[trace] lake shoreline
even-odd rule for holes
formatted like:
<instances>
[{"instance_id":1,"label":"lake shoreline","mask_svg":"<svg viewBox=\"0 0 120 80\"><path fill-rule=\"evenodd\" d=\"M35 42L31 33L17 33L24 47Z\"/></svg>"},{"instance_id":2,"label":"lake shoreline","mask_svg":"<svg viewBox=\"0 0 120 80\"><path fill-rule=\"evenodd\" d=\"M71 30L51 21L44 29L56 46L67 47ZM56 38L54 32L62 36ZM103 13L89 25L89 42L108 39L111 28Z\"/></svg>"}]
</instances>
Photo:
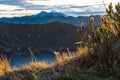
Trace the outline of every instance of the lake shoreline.
<instances>
[{"instance_id":1,"label":"lake shoreline","mask_svg":"<svg viewBox=\"0 0 120 80\"><path fill-rule=\"evenodd\" d=\"M77 50L77 48L75 47L73 48L67 48L55 49L47 49L37 50L39 49L33 50L31 48L32 53L35 54L42 52L43 53L47 53L45 52L49 53L53 53L54 51L58 52L62 52L60 53L65 52L71 51L72 52L73 52ZM30 54L31 55L30 51L25 51L27 52L13 52L13 54L7 55L6 56L10 57L11 56L20 55L18 56Z\"/></svg>"}]
</instances>

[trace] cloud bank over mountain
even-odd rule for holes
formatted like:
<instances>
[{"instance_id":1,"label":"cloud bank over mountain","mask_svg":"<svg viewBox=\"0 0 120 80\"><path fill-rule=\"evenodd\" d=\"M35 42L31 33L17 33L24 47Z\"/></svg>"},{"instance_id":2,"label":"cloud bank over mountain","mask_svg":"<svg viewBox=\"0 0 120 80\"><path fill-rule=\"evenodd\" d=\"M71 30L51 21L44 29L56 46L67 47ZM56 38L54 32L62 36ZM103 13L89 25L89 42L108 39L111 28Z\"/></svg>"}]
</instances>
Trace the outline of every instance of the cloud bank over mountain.
<instances>
[{"instance_id":1,"label":"cloud bank over mountain","mask_svg":"<svg viewBox=\"0 0 120 80\"><path fill-rule=\"evenodd\" d=\"M77 0L0 0L0 17L9 17L20 16L31 15L36 14L42 11L45 11L50 12L52 10L59 12L61 12L68 15L73 16L83 16L92 14L97 15L101 14L105 14L105 8L103 4L103 0L88 0L90 1L84 0L85 1ZM118 0L106 0L104 1L106 5L107 6L111 1L114 5L115 4L120 1Z\"/></svg>"}]
</instances>

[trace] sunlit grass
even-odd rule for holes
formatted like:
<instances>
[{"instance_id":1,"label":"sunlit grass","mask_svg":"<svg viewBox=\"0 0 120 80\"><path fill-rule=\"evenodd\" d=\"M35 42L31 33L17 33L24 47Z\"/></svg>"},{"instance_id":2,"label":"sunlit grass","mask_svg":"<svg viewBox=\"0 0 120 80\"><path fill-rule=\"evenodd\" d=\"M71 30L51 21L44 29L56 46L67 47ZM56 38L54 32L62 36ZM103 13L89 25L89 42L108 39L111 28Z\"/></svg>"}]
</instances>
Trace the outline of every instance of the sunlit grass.
<instances>
[{"instance_id":1,"label":"sunlit grass","mask_svg":"<svg viewBox=\"0 0 120 80\"><path fill-rule=\"evenodd\" d=\"M89 61L91 65L92 60L89 60L89 56L88 57L89 51L88 47L84 46L86 47L79 47L76 52L70 52L70 51L62 53L58 52L54 52L54 53L56 56L56 63L52 63L50 64L46 62L30 62L29 64L23 65L21 69L16 68L11 70L10 64L6 57L0 60L0 70L2 70L2 72L1 76L3 76L2 80L7 80L5 79L12 80L22 80L26 79L33 80L41 80L39 79L45 80L54 79L59 80L63 79L64 80L70 80L70 79L74 80L78 79L93 80L93 79L98 80L104 80L96 75L98 74L93 74L96 69L94 71L94 68L98 67L94 65L89 68L86 68L88 64ZM86 64L83 68L81 65L81 60L82 62L82 64ZM114 74L116 74L120 72L116 71L118 72ZM82 59L86 58L85 59L85 60ZM80 74L82 75L77 75ZM87 57L88 59L86 59ZM101 75L100 73L99 75ZM108 74L109 76L109 73Z\"/></svg>"},{"instance_id":2,"label":"sunlit grass","mask_svg":"<svg viewBox=\"0 0 120 80\"><path fill-rule=\"evenodd\" d=\"M63 53L57 52L53 52L55 55L57 64L61 64L62 66L63 62L68 61L66 62L72 61L70 60L78 56L79 55L75 52L73 52L69 51L69 48L67 52L61 52Z\"/></svg>"},{"instance_id":3,"label":"sunlit grass","mask_svg":"<svg viewBox=\"0 0 120 80\"><path fill-rule=\"evenodd\" d=\"M87 56L88 54L88 47L86 46L84 47L79 47L77 50L77 55L81 57L83 56Z\"/></svg>"},{"instance_id":4,"label":"sunlit grass","mask_svg":"<svg viewBox=\"0 0 120 80\"><path fill-rule=\"evenodd\" d=\"M51 66L51 65L46 62L30 62L30 63L22 66L22 69L25 70L30 70L35 71L43 69L45 69Z\"/></svg>"},{"instance_id":5,"label":"sunlit grass","mask_svg":"<svg viewBox=\"0 0 120 80\"><path fill-rule=\"evenodd\" d=\"M55 73L55 69L54 69L56 66L56 64L61 66L65 66L63 65L68 63L66 62L69 62L73 59L77 57L82 56L80 54L84 54L85 53L86 55L87 48L78 48L79 54L77 54L75 53L77 52L70 52L68 49L68 52L64 52L62 53L58 52L54 52L54 53L56 57L56 62L49 64L51 63L43 62L33 62L33 61L28 64L22 66L22 68L13 67L15 68L12 67L12 70L10 64L7 58L6 57L2 57L0 60L0 76L6 76L4 75L10 76L11 79L13 79L12 76L16 76L16 79L18 76L18 79L20 75L21 79L23 77L22 74L23 73L27 72L26 71L31 73L31 74L35 73L39 73L39 71L44 70L46 70L50 68L51 69L53 69L49 71L52 73ZM57 69L62 69L60 67Z\"/></svg>"},{"instance_id":6,"label":"sunlit grass","mask_svg":"<svg viewBox=\"0 0 120 80\"><path fill-rule=\"evenodd\" d=\"M2 56L2 58L0 60L0 76L1 76L12 71L11 70L10 64L6 56Z\"/></svg>"}]
</instances>

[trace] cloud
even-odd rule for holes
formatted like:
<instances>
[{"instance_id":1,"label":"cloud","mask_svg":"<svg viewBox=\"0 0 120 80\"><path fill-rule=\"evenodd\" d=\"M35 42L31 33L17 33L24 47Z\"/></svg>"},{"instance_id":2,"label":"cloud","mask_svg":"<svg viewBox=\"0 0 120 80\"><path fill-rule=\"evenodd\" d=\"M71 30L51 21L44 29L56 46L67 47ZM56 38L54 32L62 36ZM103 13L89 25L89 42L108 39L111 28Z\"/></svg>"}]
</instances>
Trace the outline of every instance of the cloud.
<instances>
[{"instance_id":1,"label":"cloud","mask_svg":"<svg viewBox=\"0 0 120 80\"><path fill-rule=\"evenodd\" d=\"M45 11L49 12L49 11L53 10L64 13L70 15L74 15L76 16L89 14L86 12L89 11L90 13L97 14L95 13L100 14L105 13L105 9L103 4L103 0L81 0L83 1L79 0L0 0L0 14L5 16L10 15L8 16L12 15L11 16L17 15L16 16L30 15L39 13L41 11ZM109 3L112 2L114 4L120 1L118 0L104 0L106 4L107 7ZM7 15L4 15L5 14Z\"/></svg>"},{"instance_id":2,"label":"cloud","mask_svg":"<svg viewBox=\"0 0 120 80\"><path fill-rule=\"evenodd\" d=\"M102 0L98 0L100 1L96 0L93 1L93 0L88 1L84 0L85 1L78 0L74 1L76 0L70 0L72 1L68 0L24 0L24 3L30 4L26 6L27 9L34 10L54 10L60 12L68 11L79 12L86 11L87 10L92 11L96 11L100 10L101 11L105 11L104 8L103 4L101 4L102 2Z\"/></svg>"},{"instance_id":3,"label":"cloud","mask_svg":"<svg viewBox=\"0 0 120 80\"><path fill-rule=\"evenodd\" d=\"M91 12L90 13L86 11L77 12L69 11L65 11L64 13L70 16L74 16L77 17L78 15L81 16L85 16L98 15L105 15L107 13L103 11L99 11L95 12L97 11Z\"/></svg>"},{"instance_id":4,"label":"cloud","mask_svg":"<svg viewBox=\"0 0 120 80\"><path fill-rule=\"evenodd\" d=\"M44 4L49 5L53 5L51 6L56 5L74 5L81 6L86 5L90 4L88 5L93 5L95 1L98 1L96 0L93 1L93 0L86 1L88 0L82 0L84 1L78 0L46 0L48 1L44 0L40 1L42 0L27 0L24 2L30 3L36 5L44 5L42 4L46 5ZM100 0L100 1L101 1L102 0Z\"/></svg>"},{"instance_id":5,"label":"cloud","mask_svg":"<svg viewBox=\"0 0 120 80\"><path fill-rule=\"evenodd\" d=\"M40 12L40 10L17 10L19 11L15 10L17 11L1 11L0 13L0 17L17 17L26 16L27 14L27 16L36 14Z\"/></svg>"},{"instance_id":6,"label":"cloud","mask_svg":"<svg viewBox=\"0 0 120 80\"><path fill-rule=\"evenodd\" d=\"M0 11L0 17L15 17L19 16L17 17L28 15L33 15L38 13L44 10L45 11L49 11L50 10L49 6L45 5L39 5L39 6L28 3L22 0L9 0L3 1L5 0L0 0L0 8L1 6Z\"/></svg>"},{"instance_id":7,"label":"cloud","mask_svg":"<svg viewBox=\"0 0 120 80\"><path fill-rule=\"evenodd\" d=\"M15 6L22 6L23 5L22 2L24 1L20 0L0 0L0 4L8 5Z\"/></svg>"},{"instance_id":8,"label":"cloud","mask_svg":"<svg viewBox=\"0 0 120 80\"><path fill-rule=\"evenodd\" d=\"M0 4L0 8L1 6L0 11L12 10L21 9L25 9L19 6L15 6L9 5Z\"/></svg>"}]
</instances>

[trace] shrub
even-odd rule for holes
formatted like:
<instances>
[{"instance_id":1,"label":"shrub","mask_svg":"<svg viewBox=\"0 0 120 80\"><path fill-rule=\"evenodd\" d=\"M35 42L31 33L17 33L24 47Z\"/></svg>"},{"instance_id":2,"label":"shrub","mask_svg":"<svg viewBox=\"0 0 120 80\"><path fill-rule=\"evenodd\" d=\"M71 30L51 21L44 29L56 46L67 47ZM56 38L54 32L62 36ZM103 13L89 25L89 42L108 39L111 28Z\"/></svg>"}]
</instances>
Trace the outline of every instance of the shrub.
<instances>
[{"instance_id":1,"label":"shrub","mask_svg":"<svg viewBox=\"0 0 120 80\"><path fill-rule=\"evenodd\" d=\"M109 6L109 8L105 10L108 12L108 15L104 16L100 16L102 24L101 25L97 30L95 30L94 21L94 17L91 17L89 24L90 29L90 33L86 32L84 28L86 28L83 25L81 26L79 32L80 30L80 34L83 40L82 41L84 44L84 46L88 46L90 55L92 56L92 55L96 56L97 60L99 60L100 65L105 63L106 67L108 66L108 67L112 66L111 67L116 64L119 64L120 59L119 55L120 57L120 51L119 53L120 47L120 24L119 26L120 22L120 4L119 2L116 6L116 12L113 11L112 2ZM91 50L92 48L92 52Z\"/></svg>"}]
</instances>

